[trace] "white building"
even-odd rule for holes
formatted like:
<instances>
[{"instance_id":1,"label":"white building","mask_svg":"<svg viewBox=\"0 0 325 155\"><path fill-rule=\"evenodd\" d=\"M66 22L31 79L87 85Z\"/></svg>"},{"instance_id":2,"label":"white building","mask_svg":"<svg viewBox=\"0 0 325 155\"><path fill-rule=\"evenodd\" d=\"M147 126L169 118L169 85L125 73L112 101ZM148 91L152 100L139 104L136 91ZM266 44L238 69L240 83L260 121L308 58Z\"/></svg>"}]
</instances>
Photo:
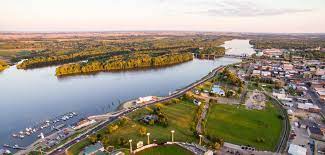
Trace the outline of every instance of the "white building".
<instances>
[{"instance_id":1,"label":"white building","mask_svg":"<svg viewBox=\"0 0 325 155\"><path fill-rule=\"evenodd\" d=\"M155 100L156 97L154 96L147 96L145 97L139 97L136 101L137 104L139 104L151 101Z\"/></svg>"},{"instance_id":2,"label":"white building","mask_svg":"<svg viewBox=\"0 0 325 155\"><path fill-rule=\"evenodd\" d=\"M306 155L307 151L307 148L305 148L295 144L290 144L288 152L289 155Z\"/></svg>"}]
</instances>

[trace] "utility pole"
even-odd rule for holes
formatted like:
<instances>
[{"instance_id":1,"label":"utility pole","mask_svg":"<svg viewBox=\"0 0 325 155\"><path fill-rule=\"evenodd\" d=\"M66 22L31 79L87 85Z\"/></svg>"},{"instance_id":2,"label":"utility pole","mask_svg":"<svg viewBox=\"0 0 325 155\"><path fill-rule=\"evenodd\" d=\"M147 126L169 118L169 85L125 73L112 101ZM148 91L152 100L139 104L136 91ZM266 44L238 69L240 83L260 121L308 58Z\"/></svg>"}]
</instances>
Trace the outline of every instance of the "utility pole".
<instances>
[{"instance_id":1,"label":"utility pole","mask_svg":"<svg viewBox=\"0 0 325 155\"><path fill-rule=\"evenodd\" d=\"M132 155L133 150L132 149L132 139L129 140L130 146L130 152Z\"/></svg>"},{"instance_id":2,"label":"utility pole","mask_svg":"<svg viewBox=\"0 0 325 155\"><path fill-rule=\"evenodd\" d=\"M150 133L147 133L147 145L151 144L150 143L150 139L149 136L150 138Z\"/></svg>"},{"instance_id":3,"label":"utility pole","mask_svg":"<svg viewBox=\"0 0 325 155\"><path fill-rule=\"evenodd\" d=\"M174 142L174 132L176 131L172 130L171 131L172 136L171 134L172 138L172 142Z\"/></svg>"}]
</instances>

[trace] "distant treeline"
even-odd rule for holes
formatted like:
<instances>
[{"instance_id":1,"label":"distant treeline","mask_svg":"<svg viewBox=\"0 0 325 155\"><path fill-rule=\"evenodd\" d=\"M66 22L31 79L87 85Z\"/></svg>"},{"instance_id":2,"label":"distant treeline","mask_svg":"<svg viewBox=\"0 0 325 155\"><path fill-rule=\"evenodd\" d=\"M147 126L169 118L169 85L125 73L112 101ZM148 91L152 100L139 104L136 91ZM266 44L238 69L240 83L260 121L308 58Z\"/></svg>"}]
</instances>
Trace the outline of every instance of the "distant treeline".
<instances>
[{"instance_id":1,"label":"distant treeline","mask_svg":"<svg viewBox=\"0 0 325 155\"><path fill-rule=\"evenodd\" d=\"M114 56L104 61L102 60L96 60L87 62L70 64L66 64L61 66L56 69L56 75L59 76L69 75L76 74L81 74L97 72L106 71L114 71L134 69L144 68L159 67L167 66L181 63L189 61L193 59L192 53L178 53L176 54L166 54L158 56L151 56L148 54L136 54L124 55Z\"/></svg>"},{"instance_id":2,"label":"distant treeline","mask_svg":"<svg viewBox=\"0 0 325 155\"><path fill-rule=\"evenodd\" d=\"M250 44L255 45L253 46L257 49L268 49L272 48L287 49L297 49L304 50L308 49L321 47L325 47L325 39L283 39L263 39L259 40L250 40Z\"/></svg>"},{"instance_id":3,"label":"distant treeline","mask_svg":"<svg viewBox=\"0 0 325 155\"><path fill-rule=\"evenodd\" d=\"M56 65L73 62L84 60L88 58L102 55L106 54L109 52L99 51L82 51L84 52L79 52L65 55L61 55L44 57L37 57L26 60L19 64L17 66L18 69L27 69L41 67L47 66Z\"/></svg>"},{"instance_id":4,"label":"distant treeline","mask_svg":"<svg viewBox=\"0 0 325 155\"><path fill-rule=\"evenodd\" d=\"M0 60L0 72L4 70L8 67L8 64L4 61Z\"/></svg>"}]
</instances>

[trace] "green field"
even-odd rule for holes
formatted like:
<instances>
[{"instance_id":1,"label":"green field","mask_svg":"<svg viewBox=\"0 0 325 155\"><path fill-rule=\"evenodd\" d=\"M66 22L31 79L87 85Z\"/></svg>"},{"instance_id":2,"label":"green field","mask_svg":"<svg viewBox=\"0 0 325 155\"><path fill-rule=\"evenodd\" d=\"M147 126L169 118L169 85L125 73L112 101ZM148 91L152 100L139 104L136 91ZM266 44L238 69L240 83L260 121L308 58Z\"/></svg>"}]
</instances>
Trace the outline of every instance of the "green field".
<instances>
[{"instance_id":1,"label":"green field","mask_svg":"<svg viewBox=\"0 0 325 155\"><path fill-rule=\"evenodd\" d=\"M193 131L191 131L191 126L194 125L194 118L197 107L193 104L189 102L181 102L181 103L169 105L163 105L161 111L167 115L169 124L168 127L164 127L157 125L152 125L154 126L140 124L138 121L139 118L148 112L148 110L144 108L139 110L132 113L128 116L131 120L128 124L120 128L115 133L109 134L109 138L114 144L119 137L124 137L129 139L133 139L133 141L142 141L146 142L146 136L140 136L138 132L139 128L143 126L147 128L147 132L151 132L151 140L157 140L158 143L169 141L171 141L171 130L175 130L175 134L174 141L186 141L190 142L195 141L196 137L193 137Z\"/></svg>"},{"instance_id":2,"label":"green field","mask_svg":"<svg viewBox=\"0 0 325 155\"><path fill-rule=\"evenodd\" d=\"M261 150L266 150L273 151L279 139L281 133L282 125L282 120L278 117L279 113L277 108L271 103L267 103L267 108L264 110L248 110L241 106L226 105L220 104L215 104L210 108L206 126L206 131L207 135L214 136L222 138L227 142L243 145L249 145Z\"/></svg>"},{"instance_id":3,"label":"green field","mask_svg":"<svg viewBox=\"0 0 325 155\"><path fill-rule=\"evenodd\" d=\"M136 153L136 155L193 155L193 153L179 146L175 145L162 145L164 146L159 146L146 149L140 152Z\"/></svg>"},{"instance_id":4,"label":"green field","mask_svg":"<svg viewBox=\"0 0 325 155\"><path fill-rule=\"evenodd\" d=\"M131 113L127 116L128 120L127 123L122 126L119 126L118 130L112 133L108 134L106 132L106 128L98 133L108 137L110 145L112 145L116 148L128 148L128 144L122 146L118 144L119 139L123 137L125 141L126 140L132 139L134 147L135 149L137 141L143 141L145 145L147 141L147 136L141 136L139 133L139 128L143 126L147 128L147 132L151 133L150 137L151 141L155 140L159 143L171 141L171 130L175 130L174 139L175 141L190 142L197 142L198 140L194 135L191 129L194 124L194 119L197 107L193 103L185 101L183 101L180 103L168 105L158 104L162 106L161 111L167 115L169 124L168 127L164 127L157 125L144 125L138 122L138 119L145 114L149 113L147 108L140 109ZM89 144L89 140L83 140L69 149L70 154L74 154L80 152L82 148Z\"/></svg>"}]
</instances>

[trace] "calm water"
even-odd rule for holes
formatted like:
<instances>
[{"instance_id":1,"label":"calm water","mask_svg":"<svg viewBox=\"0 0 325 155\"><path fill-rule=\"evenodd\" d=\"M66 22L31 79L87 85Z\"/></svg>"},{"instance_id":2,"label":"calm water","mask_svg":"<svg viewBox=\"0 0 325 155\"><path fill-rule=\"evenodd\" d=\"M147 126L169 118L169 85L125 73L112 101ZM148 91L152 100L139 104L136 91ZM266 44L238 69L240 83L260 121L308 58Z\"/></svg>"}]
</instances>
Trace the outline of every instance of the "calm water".
<instances>
[{"instance_id":1,"label":"calm water","mask_svg":"<svg viewBox=\"0 0 325 155\"><path fill-rule=\"evenodd\" d=\"M224 47L227 49L227 54L238 55L246 54L251 55L255 53L255 50L253 49L253 45L251 45L249 44L249 40L245 40L233 39L235 40L228 41L227 40L223 46Z\"/></svg>"},{"instance_id":2,"label":"calm water","mask_svg":"<svg viewBox=\"0 0 325 155\"><path fill-rule=\"evenodd\" d=\"M17 70L14 65L0 74L0 84L1 88L0 97L0 120L1 124L0 131L0 145L6 143L24 145L28 144L37 138L36 136L30 136L22 140L12 138L11 134L19 131L43 121L71 111L77 112L79 116L70 121L75 121L83 117L96 114L100 114L105 112L114 111L121 102L147 95L164 96L170 92L188 85L204 76L213 69L219 66L238 62L241 60L228 58L220 58L213 61L209 60L200 60L196 59L190 62L171 67L158 69L152 69L140 71L132 71L113 73L101 73L94 75L87 75L71 77L59 79L54 75L55 71L55 67L48 67L30 70ZM242 49L251 48L247 40L245 44L241 43ZM225 46L232 45L232 42L227 42Z\"/></svg>"}]
</instances>

